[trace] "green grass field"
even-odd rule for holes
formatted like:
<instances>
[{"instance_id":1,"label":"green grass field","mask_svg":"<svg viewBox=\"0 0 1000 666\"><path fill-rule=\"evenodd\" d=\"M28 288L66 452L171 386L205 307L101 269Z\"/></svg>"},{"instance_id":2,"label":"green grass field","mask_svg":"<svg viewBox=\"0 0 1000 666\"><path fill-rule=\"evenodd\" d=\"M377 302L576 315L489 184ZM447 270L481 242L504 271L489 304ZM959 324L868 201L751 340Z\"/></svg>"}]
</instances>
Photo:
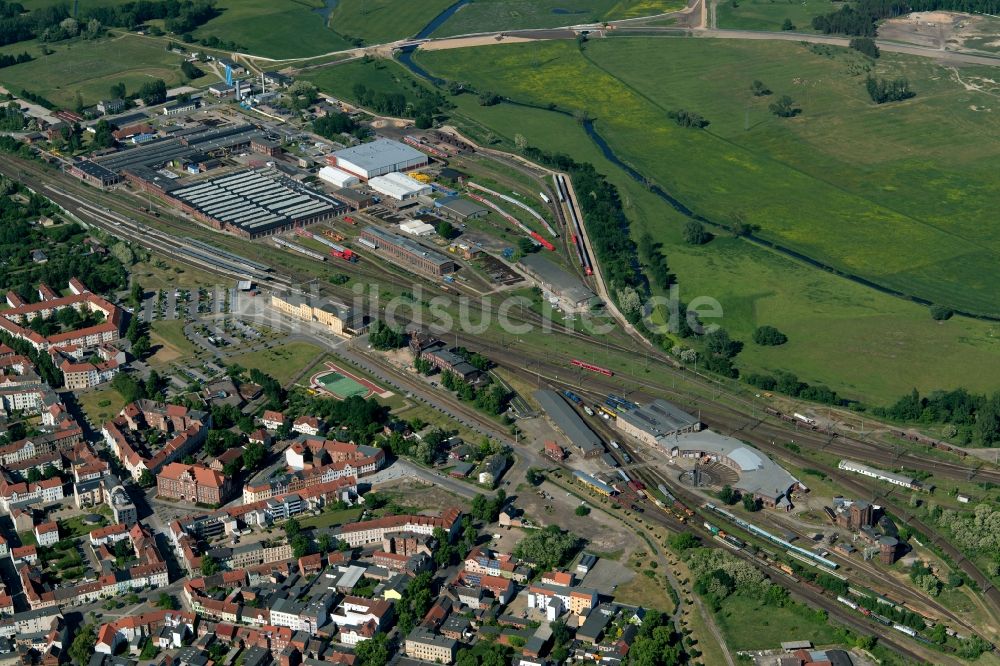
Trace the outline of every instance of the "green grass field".
<instances>
[{"instance_id":1,"label":"green grass field","mask_svg":"<svg viewBox=\"0 0 1000 666\"><path fill-rule=\"evenodd\" d=\"M352 507L347 509L335 510L326 510L318 516L310 516L303 518L299 521L302 528L325 528L357 521L364 509L360 507Z\"/></svg>"},{"instance_id":2,"label":"green grass field","mask_svg":"<svg viewBox=\"0 0 1000 666\"><path fill-rule=\"evenodd\" d=\"M284 384L301 371L322 351L318 346L303 342L292 342L275 348L241 354L228 359L233 363L249 369L256 368L270 375L279 382Z\"/></svg>"},{"instance_id":3,"label":"green grass field","mask_svg":"<svg viewBox=\"0 0 1000 666\"><path fill-rule=\"evenodd\" d=\"M790 18L797 32L813 32L811 21L814 16L836 11L839 5L829 0L729 0L718 3L716 10L717 27L722 28L757 30L780 31L785 18Z\"/></svg>"},{"instance_id":4,"label":"green grass field","mask_svg":"<svg viewBox=\"0 0 1000 666\"><path fill-rule=\"evenodd\" d=\"M730 651L765 649L772 649L790 636L796 636L795 640L810 640L817 646L834 644L838 639L831 624L814 616L814 611L799 604L794 604L784 607L765 606L758 601L737 595L733 595L723 600L721 611L716 614L716 621L724 635Z\"/></svg>"},{"instance_id":5,"label":"green grass field","mask_svg":"<svg viewBox=\"0 0 1000 666\"><path fill-rule=\"evenodd\" d=\"M572 119L545 111L500 105L482 108L473 96L456 97L455 122L480 141L489 135L502 140L501 147L512 148L514 134L521 133L535 146L574 155L578 160L591 162L620 188L625 208L636 235L647 229L663 243L671 270L679 276L681 298L687 302L698 296L711 296L721 303L725 313L721 323L738 338L748 341L755 326L772 323L788 334L790 342L782 347L759 347L748 342L738 361L744 370L783 369L797 373L804 381L826 383L848 396L880 402L889 401L914 386L924 389L961 386L980 391L993 391L992 375L1000 369L1000 348L996 325L958 317L942 324L931 320L925 307L878 292L736 238L722 236L706 246L693 247L683 243L680 232L686 220L607 160ZM421 65L430 66L434 74L470 78L469 71L456 65L449 56L447 69L440 52L420 54ZM726 46L716 41L721 56Z\"/></svg>"},{"instance_id":6,"label":"green grass field","mask_svg":"<svg viewBox=\"0 0 1000 666\"><path fill-rule=\"evenodd\" d=\"M89 418L92 424L99 429L104 422L114 417L124 406L124 401L117 391L111 388L102 389L76 393L76 399L81 409Z\"/></svg>"},{"instance_id":7,"label":"green grass field","mask_svg":"<svg viewBox=\"0 0 1000 666\"><path fill-rule=\"evenodd\" d=\"M151 365L163 366L182 358L190 358L194 357L199 348L187 338L184 332L185 322L181 320L159 320L153 322L151 326L151 340L153 347L156 351L150 360Z\"/></svg>"},{"instance_id":8,"label":"green grass field","mask_svg":"<svg viewBox=\"0 0 1000 666\"><path fill-rule=\"evenodd\" d=\"M683 9L683 0L576 0L572 2L565 0L477 0L462 8L444 23L432 36L439 37L470 33L531 28L548 28L618 19L648 16Z\"/></svg>"},{"instance_id":9,"label":"green grass field","mask_svg":"<svg viewBox=\"0 0 1000 666\"><path fill-rule=\"evenodd\" d=\"M247 52L264 57L283 59L313 56L333 51L351 48L350 44L336 32L327 28L324 24L323 16L315 10L323 7L322 0L221 0L216 3L222 14L196 30L195 37L199 39L213 35L225 41L233 41Z\"/></svg>"},{"instance_id":10,"label":"green grass field","mask_svg":"<svg viewBox=\"0 0 1000 666\"><path fill-rule=\"evenodd\" d=\"M129 92L133 92L146 82L162 78L170 87L182 83L180 67L183 58L165 50L163 42L132 34L126 34L94 42L53 43L48 46L55 52L47 56L41 56L37 48L26 48L36 59L30 62L4 68L2 84L15 93L23 89L40 94L56 104L73 108L78 91L87 105L109 96L109 88L119 81L124 82ZM24 45L12 45L9 49L17 53L25 50ZM194 83L209 81L206 76Z\"/></svg>"},{"instance_id":11,"label":"green grass field","mask_svg":"<svg viewBox=\"0 0 1000 666\"><path fill-rule=\"evenodd\" d=\"M877 73L888 76L907 75L919 94L913 101L879 107L871 103L863 89L863 77L849 74L862 57L824 46L829 55L813 53L799 44L634 38L592 42L583 56L569 43L492 46L472 60L457 50L422 53L421 62L447 77L469 80L518 99L587 111L617 154L698 213L725 224L738 213L761 228L760 235L849 273L953 307L994 314L1000 301L1000 280L996 280L1000 235L982 221L1000 193L1000 176L989 165L997 156L996 142L982 138L1000 136L999 120L969 107L990 107L992 96L966 90L950 79L950 70L920 59L882 57ZM791 94L805 110L797 119L777 119L767 111L768 99L750 96L749 82L762 79L777 94ZM705 114L713 123L706 132L679 128L665 118L668 110L687 109ZM985 75L972 69L962 77Z\"/></svg>"},{"instance_id":12,"label":"green grass field","mask_svg":"<svg viewBox=\"0 0 1000 666\"><path fill-rule=\"evenodd\" d=\"M311 82L324 92L347 99L353 99L352 88L357 84L365 85L369 89L381 92L402 92L410 99L415 99L414 86L420 85L426 87L414 80L406 69L394 61L376 59L369 62L357 60L303 72L301 78Z\"/></svg>"},{"instance_id":13,"label":"green grass field","mask_svg":"<svg viewBox=\"0 0 1000 666\"><path fill-rule=\"evenodd\" d=\"M389 42L414 36L431 21L452 4L454 0L421 0L417 2L410 0L339 0L330 15L330 27L343 35L362 38L368 43L373 44Z\"/></svg>"}]
</instances>

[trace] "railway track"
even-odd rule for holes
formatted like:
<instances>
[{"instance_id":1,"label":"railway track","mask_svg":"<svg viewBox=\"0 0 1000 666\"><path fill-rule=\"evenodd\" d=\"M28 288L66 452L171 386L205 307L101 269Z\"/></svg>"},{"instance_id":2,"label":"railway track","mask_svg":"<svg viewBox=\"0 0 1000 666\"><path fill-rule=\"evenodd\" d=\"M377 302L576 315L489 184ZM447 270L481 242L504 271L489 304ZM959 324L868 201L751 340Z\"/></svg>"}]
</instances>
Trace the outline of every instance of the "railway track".
<instances>
[{"instance_id":1,"label":"railway track","mask_svg":"<svg viewBox=\"0 0 1000 666\"><path fill-rule=\"evenodd\" d=\"M859 497L869 498L882 504L887 510L922 534L954 562L979 588L993 615L1000 618L1000 592L986 576L956 548L941 536L933 527L929 526L891 498L890 494L874 492L869 485L857 477L849 476L837 468L808 458L785 447L783 443L788 439L788 433L779 429L759 431L745 428L747 416L723 406L706 404L707 409L700 410L703 421L719 430L746 440L775 457L787 460L798 467L818 469L839 485ZM515 359L508 355L504 360L527 381L544 377L547 383L578 391L585 390L580 384L561 379L553 372L553 368L561 369L565 378L565 367L554 365L550 362L536 361L537 365L531 372L520 370L524 360L522 355ZM588 387L603 394L620 391L620 386L599 375L588 376ZM959 471L952 467L942 467L936 459L929 471L947 476ZM864 459L873 462L892 463L896 457L866 455ZM715 418L715 413L721 414L720 418ZM772 432L778 439L771 438ZM924 462L916 461L923 467Z\"/></svg>"},{"instance_id":2,"label":"railway track","mask_svg":"<svg viewBox=\"0 0 1000 666\"><path fill-rule=\"evenodd\" d=\"M673 494L696 511L696 516L684 525L670 514L647 502L645 506L648 510L645 515L657 517L658 522L676 529L684 529L697 533L707 545L716 545L713 535L704 528L701 522L700 506L704 503L704 498L667 477L662 471L645 462L646 453L631 445L605 421L600 420L590 422L606 442L615 439L619 444L619 449L607 449L619 464L619 469L627 469L630 476L640 481L650 489L662 484L669 488ZM866 633L872 632L875 626L838 606L835 600L808 587L799 586L794 591L810 601L834 615L847 624ZM934 600L928 598L921 601L938 614L938 618L973 634L978 633L977 629ZM889 577L882 577L880 584L883 589L890 589L893 596L905 600L913 594L911 589ZM765 567L771 578L790 578L783 572L741 551L730 551L760 567ZM896 642L894 648L912 657L913 653L903 649L901 643ZM583 390L581 395L595 399L601 396ZM631 462L627 463L622 453L628 454ZM854 563L846 560L846 566L849 570Z\"/></svg>"},{"instance_id":3,"label":"railway track","mask_svg":"<svg viewBox=\"0 0 1000 666\"><path fill-rule=\"evenodd\" d=\"M495 361L514 371L520 370L526 379L543 379L575 390L590 387L602 394L623 392L635 396L637 392L645 397L670 396L687 409L699 411L703 421L731 435L757 442L765 441L785 443L793 440L798 445L832 454L858 458L890 468L905 467L927 472L943 478L965 481L974 480L1000 483L1000 471L984 467L972 467L922 455L908 451L888 451L877 443L821 433L804 428L790 428L782 422L771 423L762 416L756 419L752 416L723 403L702 398L693 398L664 382L646 378L617 376L609 378L598 374L587 374L585 381L572 381L571 356L563 353L564 361L554 357L560 354L548 352L543 356L528 349L509 350L501 347L489 349ZM468 344L475 344L475 339L458 332L457 339ZM530 372L523 370L529 361L531 366Z\"/></svg>"},{"instance_id":4,"label":"railway track","mask_svg":"<svg viewBox=\"0 0 1000 666\"><path fill-rule=\"evenodd\" d=\"M855 613L849 611L834 599L805 585L801 585L799 580L759 559L745 549L735 550L719 544L708 530L702 526L700 513L685 523L681 523L677 518L649 502L645 502L644 517L673 531L688 531L697 534L708 547L721 548L763 570L772 581L789 589L791 595L812 606L826 611L828 615L861 634L870 634L878 631L878 627ZM630 470L630 474L651 488L662 482L690 507L700 507L701 498L671 482L658 472L647 467L642 472ZM926 659L897 637L879 632L879 639L882 644L916 663L925 663ZM619 451L612 449L612 455L623 464L620 451L627 452L635 463L642 463L642 455L619 440ZM937 663L960 663L943 653Z\"/></svg>"},{"instance_id":5,"label":"railway track","mask_svg":"<svg viewBox=\"0 0 1000 666\"><path fill-rule=\"evenodd\" d=\"M704 498L682 486L645 460L647 454L630 445L621 434L617 432L606 421L591 421L598 426L596 430L607 440L615 439L619 444L620 450L610 448L610 453L618 462L620 468L637 477L650 487L656 487L660 482L670 488L675 495L680 495L696 506L703 504ZM945 619L975 634L977 629L930 597L926 595L920 599L927 607L937 613L939 618ZM878 576L883 590L890 590L890 594L904 600L913 594L913 590L908 586L890 577L883 576L876 570L866 570L867 575ZM580 397L588 397L599 403L604 400L602 395L583 391ZM839 558L849 571L859 564L846 558ZM628 464L620 453L623 451L628 454L632 462Z\"/></svg>"},{"instance_id":6,"label":"railway track","mask_svg":"<svg viewBox=\"0 0 1000 666\"><path fill-rule=\"evenodd\" d=\"M86 186L58 172L51 171L41 165L6 156L0 156L0 171L23 181L27 171L55 202L71 211L79 210L99 227L190 264L193 259L182 254L176 238L161 230L166 227L180 234L190 233L190 223L155 217L138 211L136 218L147 220L148 225L114 212L112 206L122 206L122 199ZM829 452L844 451L845 455L861 455L865 460L894 466L900 464L946 476L966 478L973 473L981 478L1000 481L1000 474L992 470L972 470L964 466L935 459L929 460L906 454L889 457L873 443L834 437L825 440L810 432L795 432L796 442L808 442ZM796 456L773 442L788 438L790 433L761 419L754 422L744 413L723 404L698 398L693 404L699 407L705 421L746 437L762 448L806 466L817 467L815 462ZM530 382L532 374L538 379L544 369L546 380L577 388L582 382L570 383L555 376L560 370L566 375L566 365L552 362L550 354L543 358L520 349L516 355L508 351L500 351L496 359ZM978 569L931 529L918 520L912 518L911 523L956 562L983 590L995 610L1000 602L1000 593ZM588 384L616 392L628 380L640 390L684 397L681 393L658 382L633 377L614 383L598 377L588 377ZM511 441L494 422L448 396L440 401L449 409L476 423L503 441ZM272 284L290 288L313 276L283 266L281 271L274 274ZM363 267L357 273L400 286L412 286L413 282L378 269ZM829 475L846 487L865 495L868 490L857 481L833 470ZM593 342L594 338L551 321L553 332ZM684 374L670 358L655 354L656 360L663 360L667 372ZM604 347L617 352L634 354L636 349L609 343ZM536 367L531 373L517 370L526 359L532 360ZM709 389L717 386L686 373L685 379L702 383ZM528 323L541 323L542 317L531 313L522 319ZM220 271L218 267L201 266L215 273L232 277L232 271ZM893 504L889 507L902 518L910 515ZM104 209L88 202L93 200L108 204ZM478 342L473 338L466 338L465 343L475 346ZM60 188L51 187L48 182L56 182Z\"/></svg>"}]
</instances>

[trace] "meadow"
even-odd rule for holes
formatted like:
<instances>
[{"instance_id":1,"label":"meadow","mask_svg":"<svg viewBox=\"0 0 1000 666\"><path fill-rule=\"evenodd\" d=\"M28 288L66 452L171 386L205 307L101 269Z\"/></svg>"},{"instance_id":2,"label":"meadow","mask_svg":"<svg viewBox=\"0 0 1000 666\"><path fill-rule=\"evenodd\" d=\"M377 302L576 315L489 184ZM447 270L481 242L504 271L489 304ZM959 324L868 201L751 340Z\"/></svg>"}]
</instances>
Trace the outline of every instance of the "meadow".
<instances>
[{"instance_id":1,"label":"meadow","mask_svg":"<svg viewBox=\"0 0 1000 666\"><path fill-rule=\"evenodd\" d=\"M351 48L351 44L341 35L325 26L323 16L320 12L324 6L323 0L218 0L217 7L222 11L220 15L195 31L194 35L198 40L213 35L222 40L235 42L245 52L269 58L284 59L314 56L333 51Z\"/></svg>"},{"instance_id":2,"label":"meadow","mask_svg":"<svg viewBox=\"0 0 1000 666\"><path fill-rule=\"evenodd\" d=\"M842 49L783 43L637 38L619 38L589 42L582 55L573 43L557 42L481 47L472 58L459 50L420 53L420 63L445 78L463 80L519 100L589 114L616 155L696 212L724 226L741 219L759 228L758 235L848 274L861 276L884 286L962 310L996 315L1000 298L997 270L1000 234L983 222L1000 194L1000 174L995 170L1000 120L983 111L995 98L955 83L951 70L918 58L883 56L874 69L879 76L908 76L918 97L894 105L874 106L864 89L864 57ZM712 122L706 131L680 128L666 117L669 111L680 109L701 113ZM766 109L771 99L789 93L804 111L797 118L779 119ZM751 96L749 84L761 79L775 94L765 97ZM966 82L988 74L971 67L961 73Z\"/></svg>"},{"instance_id":3,"label":"meadow","mask_svg":"<svg viewBox=\"0 0 1000 666\"><path fill-rule=\"evenodd\" d=\"M270 375L280 383L285 384L298 374L306 369L324 351L319 347L311 343L301 342L290 342L277 347L239 354L229 357L228 361L249 369L258 369Z\"/></svg>"},{"instance_id":4,"label":"meadow","mask_svg":"<svg viewBox=\"0 0 1000 666\"><path fill-rule=\"evenodd\" d=\"M401 92L411 100L415 99L414 91L416 86L427 87L427 85L414 79L404 67L394 61L379 59L374 59L369 61L355 60L310 70L304 71L300 78L309 81L323 91L345 99L353 99L352 90L356 84L361 84L372 90L380 92Z\"/></svg>"},{"instance_id":5,"label":"meadow","mask_svg":"<svg viewBox=\"0 0 1000 666\"><path fill-rule=\"evenodd\" d=\"M571 2L564 0L477 0L463 7L434 32L433 37L440 37L479 32L533 28L547 28L586 23L653 15L682 9L686 4L681 0L578 0Z\"/></svg>"},{"instance_id":6,"label":"meadow","mask_svg":"<svg viewBox=\"0 0 1000 666\"><path fill-rule=\"evenodd\" d=\"M777 326L790 337L782 347L760 347L748 342L737 363L745 371L784 369L811 383L825 383L850 397L886 403L914 386L924 390L964 386L981 392L995 389L992 378L1000 369L1000 326L959 317L946 322L931 321L926 307L885 294L722 232L706 246L693 247L683 242L681 230L687 220L607 160L572 118L547 111L502 105L481 107L473 95L451 98L456 104L452 122L479 141L496 141L497 147L513 150L513 137L519 133L544 150L570 154L580 161L591 162L619 188L635 237L648 230L663 245L671 271L678 275L682 300L689 301L697 296L712 296L723 305L722 323L736 338L748 341L754 328L765 323ZM419 61L438 75L450 76L455 72L443 66L445 52L420 54ZM469 80L468 70L462 69L456 76ZM349 87L337 92L350 97Z\"/></svg>"},{"instance_id":7,"label":"meadow","mask_svg":"<svg viewBox=\"0 0 1000 666\"><path fill-rule=\"evenodd\" d=\"M339 0L330 15L329 26L341 34L353 37L359 37L371 44L389 42L414 36L437 16L451 5L455 0L421 0L417 3L410 0Z\"/></svg>"},{"instance_id":8,"label":"meadow","mask_svg":"<svg viewBox=\"0 0 1000 666\"><path fill-rule=\"evenodd\" d=\"M836 11L839 5L831 0L726 0L717 4L716 13L717 28L776 31L780 31L786 18L790 20L797 32L814 32L811 26L811 20L815 16Z\"/></svg>"},{"instance_id":9,"label":"meadow","mask_svg":"<svg viewBox=\"0 0 1000 666\"><path fill-rule=\"evenodd\" d=\"M35 60L3 69L2 84L15 93L23 88L41 95L58 105L74 108L78 91L87 105L109 96L109 87L118 82L124 82L129 93L137 90L142 84L151 80L162 79L170 86L179 85L183 80L180 68L182 57L165 50L163 42L133 34L123 34L95 41L78 41L49 44L52 54L43 56L37 46L21 44L9 46L7 51L19 52L26 50L34 56ZM208 78L203 77L194 83L208 82Z\"/></svg>"}]
</instances>

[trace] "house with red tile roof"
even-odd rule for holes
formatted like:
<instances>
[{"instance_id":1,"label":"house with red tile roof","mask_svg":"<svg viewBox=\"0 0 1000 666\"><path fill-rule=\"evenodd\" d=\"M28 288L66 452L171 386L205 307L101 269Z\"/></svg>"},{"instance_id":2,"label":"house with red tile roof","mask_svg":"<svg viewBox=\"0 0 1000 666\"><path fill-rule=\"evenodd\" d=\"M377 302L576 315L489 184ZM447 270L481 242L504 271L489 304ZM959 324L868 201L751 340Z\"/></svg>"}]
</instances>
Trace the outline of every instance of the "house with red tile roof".
<instances>
[{"instance_id":1,"label":"house with red tile roof","mask_svg":"<svg viewBox=\"0 0 1000 666\"><path fill-rule=\"evenodd\" d=\"M268 410L263 413L262 422L264 428L270 431L275 431L281 428L285 424L286 419L283 413L279 411Z\"/></svg>"},{"instance_id":2,"label":"house with red tile roof","mask_svg":"<svg viewBox=\"0 0 1000 666\"><path fill-rule=\"evenodd\" d=\"M457 530L462 512L457 507L444 510L439 516L409 515L395 515L343 525L339 530L337 536L352 547L366 546L373 543L382 542L387 533L405 531L415 532L421 534L433 534L434 529L440 527L452 537Z\"/></svg>"}]
</instances>

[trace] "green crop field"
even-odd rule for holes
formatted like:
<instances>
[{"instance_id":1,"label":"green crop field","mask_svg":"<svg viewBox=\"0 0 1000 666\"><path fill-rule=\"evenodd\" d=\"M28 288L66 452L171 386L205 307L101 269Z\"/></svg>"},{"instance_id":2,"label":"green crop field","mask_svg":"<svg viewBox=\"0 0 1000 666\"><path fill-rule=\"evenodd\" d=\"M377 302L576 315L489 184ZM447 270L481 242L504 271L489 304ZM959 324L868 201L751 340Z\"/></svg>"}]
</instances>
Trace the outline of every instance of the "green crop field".
<instances>
[{"instance_id":1,"label":"green crop field","mask_svg":"<svg viewBox=\"0 0 1000 666\"><path fill-rule=\"evenodd\" d=\"M996 164L1000 118L985 112L995 99L986 93L968 90L953 80L951 70L918 58L884 56L876 68L881 76L907 75L918 95L914 100L879 107L868 101L863 76L854 74L863 63L862 56L827 46L815 53L800 44L642 38L618 38L591 42L583 54L568 42L480 47L473 58L458 50L420 53L421 63L447 78L466 80L519 100L587 112L616 154L693 210L724 225L738 215L760 228L759 235L845 272L938 303L975 312L998 313L1000 234L983 222L1000 193L1000 175L991 165ZM795 119L779 119L767 112L768 97L753 98L748 87L753 79L760 79L777 94L790 94L805 111ZM695 110L713 122L706 132L680 128L665 118L668 110ZM966 83L984 80L988 73L971 68L961 74Z\"/></svg>"},{"instance_id":2,"label":"green crop field","mask_svg":"<svg viewBox=\"0 0 1000 666\"><path fill-rule=\"evenodd\" d=\"M931 321L926 308L882 293L725 234L706 246L692 247L682 242L681 232L685 219L607 160L571 118L547 111L500 105L482 108L473 95L455 97L454 122L480 141L491 139L512 150L514 134L523 134L532 145L573 155L578 160L591 162L620 188L626 213L633 222L634 236L647 230L663 243L671 270L678 275L682 300L689 301L698 296L715 297L725 310L721 323L738 338L748 341L754 327L764 324L776 325L790 337L789 343L780 347L759 347L749 342L737 360L743 370L782 369L797 373L805 382L826 383L850 397L886 402L915 386L923 390L961 385L980 392L994 390L992 378L1000 368L1000 326L957 317L945 323ZM461 63L460 51L421 53L419 62L438 75L477 81ZM477 52L476 62L484 62Z\"/></svg>"},{"instance_id":3,"label":"green crop field","mask_svg":"<svg viewBox=\"0 0 1000 666\"><path fill-rule=\"evenodd\" d=\"M351 48L350 44L336 32L325 27L323 15L316 11L323 8L322 0L218 0L217 5L222 14L198 29L194 36L199 39L214 35L222 40L235 42L243 50L252 54L272 58L286 59L313 56L333 51Z\"/></svg>"},{"instance_id":4,"label":"green crop field","mask_svg":"<svg viewBox=\"0 0 1000 666\"><path fill-rule=\"evenodd\" d=\"M2 84L14 93L23 89L42 95L56 104L73 108L78 91L86 104L93 104L109 95L109 88L119 81L124 82L131 93L145 82L161 78L170 86L178 85L183 81L180 70L181 56L165 51L163 42L131 34L126 34L103 40L93 41L49 44L52 54L43 57L33 48L26 49L37 57L31 62L3 68ZM209 80L203 77L194 83ZM13 52L25 50L14 47Z\"/></svg>"},{"instance_id":5,"label":"green crop field","mask_svg":"<svg viewBox=\"0 0 1000 666\"><path fill-rule=\"evenodd\" d=\"M340 0L330 15L330 26L339 33L352 37L359 37L372 44L389 42L414 36L437 16L451 5L454 0L422 0L415 2L411 0Z\"/></svg>"},{"instance_id":6,"label":"green crop field","mask_svg":"<svg viewBox=\"0 0 1000 666\"><path fill-rule=\"evenodd\" d=\"M444 23L432 36L439 37L479 32L533 28L548 28L607 20L648 16L678 10L684 7L684 0L578 0L571 2L564 0L477 0L463 7Z\"/></svg>"},{"instance_id":7,"label":"green crop field","mask_svg":"<svg viewBox=\"0 0 1000 666\"><path fill-rule=\"evenodd\" d=\"M811 21L814 16L836 11L840 5L830 0L729 0L717 3L716 14L717 27L722 28L777 31L781 30L783 22L787 18L791 20L797 32L813 32Z\"/></svg>"}]
</instances>

